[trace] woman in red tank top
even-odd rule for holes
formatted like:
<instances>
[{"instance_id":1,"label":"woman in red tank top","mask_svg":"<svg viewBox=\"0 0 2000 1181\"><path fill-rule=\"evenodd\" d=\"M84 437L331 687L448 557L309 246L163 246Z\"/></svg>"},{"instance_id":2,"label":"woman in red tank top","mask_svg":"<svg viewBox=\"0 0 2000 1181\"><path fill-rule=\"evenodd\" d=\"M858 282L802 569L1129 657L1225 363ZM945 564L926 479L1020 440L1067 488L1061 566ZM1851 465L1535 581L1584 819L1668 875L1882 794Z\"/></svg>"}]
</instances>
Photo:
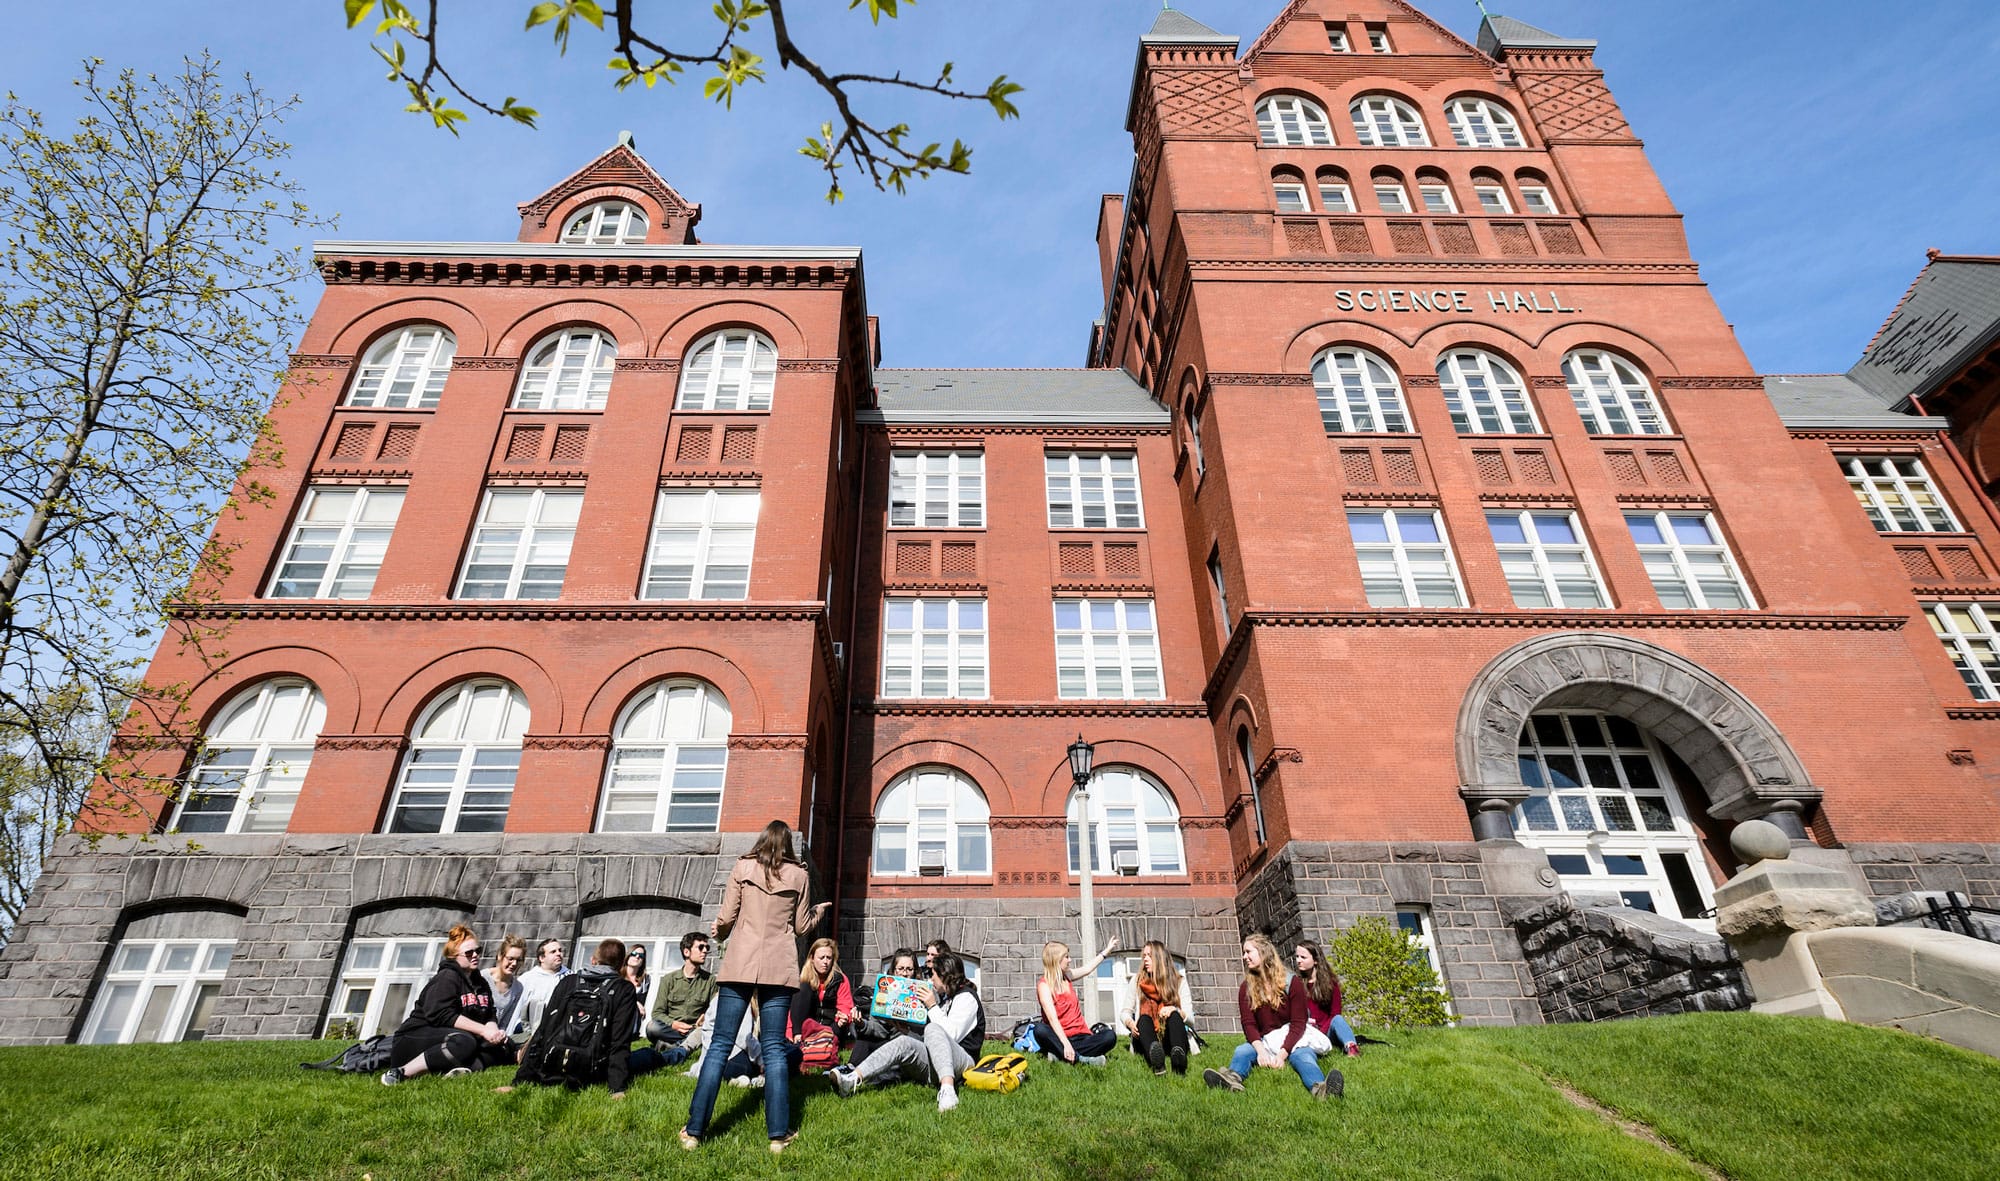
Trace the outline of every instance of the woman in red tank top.
<instances>
[{"instance_id":1,"label":"woman in red tank top","mask_svg":"<svg viewBox=\"0 0 2000 1181\"><path fill-rule=\"evenodd\" d=\"M1089 1065L1104 1065L1106 1052L1116 1043L1117 1034L1109 1028L1094 1030L1085 1022L1073 981L1092 975L1112 946L1108 943L1088 964L1074 967L1067 944L1052 941L1043 946L1044 973L1036 986L1042 1017L1033 1027L1037 1043L1050 1059Z\"/></svg>"}]
</instances>

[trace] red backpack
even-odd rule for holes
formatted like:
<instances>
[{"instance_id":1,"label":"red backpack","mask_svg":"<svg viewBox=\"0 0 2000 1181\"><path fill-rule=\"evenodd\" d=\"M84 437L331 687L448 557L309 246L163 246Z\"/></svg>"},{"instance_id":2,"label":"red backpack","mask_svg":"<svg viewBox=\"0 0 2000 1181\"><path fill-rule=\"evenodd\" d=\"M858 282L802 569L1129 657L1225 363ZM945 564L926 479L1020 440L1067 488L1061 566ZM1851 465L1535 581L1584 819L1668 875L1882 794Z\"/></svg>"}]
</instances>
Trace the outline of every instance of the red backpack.
<instances>
[{"instance_id":1,"label":"red backpack","mask_svg":"<svg viewBox=\"0 0 2000 1181\"><path fill-rule=\"evenodd\" d=\"M802 1071L826 1070L838 1064L840 1041L836 1031L821 1024L817 1020L808 1019L804 1025L804 1033L799 1043Z\"/></svg>"}]
</instances>

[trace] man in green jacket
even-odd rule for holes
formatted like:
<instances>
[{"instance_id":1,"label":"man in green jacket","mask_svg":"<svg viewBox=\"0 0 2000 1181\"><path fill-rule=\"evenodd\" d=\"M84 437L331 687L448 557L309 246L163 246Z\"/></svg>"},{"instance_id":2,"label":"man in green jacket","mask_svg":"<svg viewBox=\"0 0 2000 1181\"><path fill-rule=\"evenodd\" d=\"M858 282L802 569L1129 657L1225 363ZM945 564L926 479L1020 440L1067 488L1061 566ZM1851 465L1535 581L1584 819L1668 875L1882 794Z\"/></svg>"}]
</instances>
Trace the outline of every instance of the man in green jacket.
<instances>
[{"instance_id":1,"label":"man in green jacket","mask_svg":"<svg viewBox=\"0 0 2000 1181\"><path fill-rule=\"evenodd\" d=\"M645 1033L648 1039L665 1058L664 1065L671 1066L683 1061L700 1048L704 1037L703 1018L717 992L717 984L705 967L711 944L707 933L689 932L683 936L680 945L683 963L679 971L667 975L659 981Z\"/></svg>"}]
</instances>

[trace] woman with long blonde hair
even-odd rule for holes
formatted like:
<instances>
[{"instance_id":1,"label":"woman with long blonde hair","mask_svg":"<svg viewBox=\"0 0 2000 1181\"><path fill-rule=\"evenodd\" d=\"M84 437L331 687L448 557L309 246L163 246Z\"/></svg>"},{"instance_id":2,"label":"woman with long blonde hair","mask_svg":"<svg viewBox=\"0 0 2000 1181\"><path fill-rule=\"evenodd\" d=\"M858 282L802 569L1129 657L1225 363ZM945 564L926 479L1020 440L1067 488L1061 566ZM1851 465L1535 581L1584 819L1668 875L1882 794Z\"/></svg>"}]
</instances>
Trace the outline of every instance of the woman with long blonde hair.
<instances>
[{"instance_id":1,"label":"woman with long blonde hair","mask_svg":"<svg viewBox=\"0 0 2000 1181\"><path fill-rule=\"evenodd\" d=\"M1111 948L1110 942L1089 962L1080 966L1073 964L1067 944L1052 940L1043 946L1043 975L1036 987L1041 1017L1033 1026L1036 1043L1053 1060L1100 1066L1105 1064L1104 1056L1117 1040L1116 1032L1108 1028L1094 1029L1084 1020L1074 984L1076 980L1092 976Z\"/></svg>"},{"instance_id":2,"label":"woman with long blonde hair","mask_svg":"<svg viewBox=\"0 0 2000 1181\"><path fill-rule=\"evenodd\" d=\"M811 945L800 974L800 986L793 1001L790 1019L792 1036L796 1039L805 1035L807 1019L837 1031L844 1043L852 1040L856 1014L850 983L839 967L837 940L822 937Z\"/></svg>"},{"instance_id":3,"label":"woman with long blonde hair","mask_svg":"<svg viewBox=\"0 0 2000 1181\"><path fill-rule=\"evenodd\" d=\"M1199 1052L1189 1031L1191 1016L1178 971L1165 945L1158 940L1146 942L1141 951L1139 972L1129 979L1122 994L1118 1017L1120 1024L1131 1037L1134 1050L1144 1056L1155 1075L1165 1075L1170 1061L1174 1072L1184 1075L1190 1055Z\"/></svg>"},{"instance_id":4,"label":"woman with long blonde hair","mask_svg":"<svg viewBox=\"0 0 2000 1181\"><path fill-rule=\"evenodd\" d=\"M1305 986L1295 978L1287 988L1282 962L1272 941L1261 933L1252 935L1243 942L1244 979L1239 988L1238 1004L1246 1042L1233 1053L1229 1069L1204 1071L1204 1081L1211 1087L1243 1092L1246 1074L1256 1065L1280 1071L1289 1065L1316 1100L1341 1095L1342 1081L1338 1070L1330 1078L1319 1067L1317 1054L1309 1047L1298 1044L1308 1026ZM1265 1039L1275 1031L1280 1035L1275 1046Z\"/></svg>"}]
</instances>

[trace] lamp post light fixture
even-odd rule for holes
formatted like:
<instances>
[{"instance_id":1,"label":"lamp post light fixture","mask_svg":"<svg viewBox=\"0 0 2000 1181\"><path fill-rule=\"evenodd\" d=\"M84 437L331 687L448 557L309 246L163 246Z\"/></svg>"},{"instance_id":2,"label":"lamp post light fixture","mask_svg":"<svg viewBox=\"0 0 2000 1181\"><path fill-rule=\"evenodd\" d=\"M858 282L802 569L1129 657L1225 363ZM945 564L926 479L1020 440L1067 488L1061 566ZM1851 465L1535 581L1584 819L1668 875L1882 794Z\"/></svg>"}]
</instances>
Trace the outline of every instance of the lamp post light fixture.
<instances>
[{"instance_id":1,"label":"lamp post light fixture","mask_svg":"<svg viewBox=\"0 0 2000 1181\"><path fill-rule=\"evenodd\" d=\"M1094 914L1092 863L1095 851L1094 834L1091 823L1089 789L1094 757L1094 746L1080 735L1067 749L1078 812L1078 846L1081 937L1080 952L1084 955L1094 954L1097 947ZM1096 982L1093 977L1088 988L1080 991L1084 1021L1095 1024L1098 1019Z\"/></svg>"}]
</instances>

